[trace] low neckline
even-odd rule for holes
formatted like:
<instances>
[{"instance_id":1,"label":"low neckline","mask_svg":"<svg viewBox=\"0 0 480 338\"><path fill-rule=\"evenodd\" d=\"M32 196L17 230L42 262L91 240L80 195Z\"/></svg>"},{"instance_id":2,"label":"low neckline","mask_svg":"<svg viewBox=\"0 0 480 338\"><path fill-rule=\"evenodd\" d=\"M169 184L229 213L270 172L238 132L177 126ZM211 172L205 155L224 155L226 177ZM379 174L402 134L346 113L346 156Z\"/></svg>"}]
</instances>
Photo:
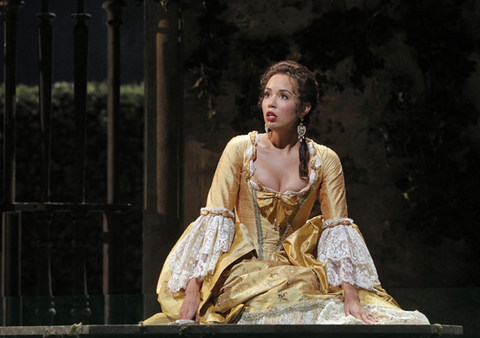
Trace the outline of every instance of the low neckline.
<instances>
[{"instance_id":1,"label":"low neckline","mask_svg":"<svg viewBox=\"0 0 480 338\"><path fill-rule=\"evenodd\" d=\"M283 192L273 189L262 184L255 176L256 175L253 175L249 178L252 180L260 187L259 191L265 191L271 193L285 195L289 195L287 196L294 195L299 195L303 193L308 190L307 188L309 187L310 183L307 183L307 185L299 191L297 191L287 190Z\"/></svg>"},{"instance_id":2,"label":"low neckline","mask_svg":"<svg viewBox=\"0 0 480 338\"><path fill-rule=\"evenodd\" d=\"M305 187L298 191L287 190L283 192L276 190L266 186L259 181L255 176L256 169L254 164L257 158L257 151L258 139L260 136L258 132L254 130L254 137L250 139L250 145L252 153L249 160L250 172L249 179L250 177L250 182L254 182L258 189L255 190L262 191L289 196L296 195L301 195L309 191L318 177L317 171L318 169L316 165L318 159L316 156L316 151L312 154L310 150L311 148L311 140L306 138L308 149L310 153L309 168L308 181ZM312 174L315 174L315 179L312 180Z\"/></svg>"}]
</instances>

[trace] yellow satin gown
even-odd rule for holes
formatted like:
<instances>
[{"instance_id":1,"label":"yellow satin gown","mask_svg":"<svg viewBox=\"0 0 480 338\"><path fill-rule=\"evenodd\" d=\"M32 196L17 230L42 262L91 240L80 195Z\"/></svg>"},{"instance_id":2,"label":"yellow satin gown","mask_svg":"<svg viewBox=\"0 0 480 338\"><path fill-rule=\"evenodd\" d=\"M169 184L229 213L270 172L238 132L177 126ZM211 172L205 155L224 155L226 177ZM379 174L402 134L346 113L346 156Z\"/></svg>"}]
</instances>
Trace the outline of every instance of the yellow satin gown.
<instances>
[{"instance_id":1,"label":"yellow satin gown","mask_svg":"<svg viewBox=\"0 0 480 338\"><path fill-rule=\"evenodd\" d=\"M237 136L229 142L219 162L208 197L206 208L202 209L200 217L187 228L165 262L158 282L157 293L163 312L146 320L144 324L165 324L180 319L180 309L185 295L184 289L188 280L193 277L203 278L199 311L201 324L225 323L254 324L362 324L359 320L343 313L343 294L340 283L343 278L357 286L361 302L383 324L428 324L428 319L418 311L402 311L393 298L387 294L378 281L375 268L366 248L356 251L348 246L365 246L357 226L348 218L342 169L338 156L330 149L307 140L310 154L309 183L302 191L280 193L263 186L255 178L256 145L259 137L256 131L247 135ZM356 257L346 257L347 267L353 274L336 271L344 264L331 258L337 253L369 256L355 267ZM322 215L308 219L317 196L320 200ZM324 250L323 246L337 241L338 236L344 240Z\"/></svg>"}]
</instances>

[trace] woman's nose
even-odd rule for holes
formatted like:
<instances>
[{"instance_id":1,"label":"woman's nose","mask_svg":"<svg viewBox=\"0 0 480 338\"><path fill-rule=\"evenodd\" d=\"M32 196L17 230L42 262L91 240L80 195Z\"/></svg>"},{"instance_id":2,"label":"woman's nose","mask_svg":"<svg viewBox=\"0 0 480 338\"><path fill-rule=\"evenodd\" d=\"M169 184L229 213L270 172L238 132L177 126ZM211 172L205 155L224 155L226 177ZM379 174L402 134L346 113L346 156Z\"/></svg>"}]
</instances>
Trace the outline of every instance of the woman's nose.
<instances>
[{"instance_id":1,"label":"woman's nose","mask_svg":"<svg viewBox=\"0 0 480 338\"><path fill-rule=\"evenodd\" d=\"M274 96L273 96L269 98L268 105L270 107L275 107L275 105L276 105Z\"/></svg>"}]
</instances>

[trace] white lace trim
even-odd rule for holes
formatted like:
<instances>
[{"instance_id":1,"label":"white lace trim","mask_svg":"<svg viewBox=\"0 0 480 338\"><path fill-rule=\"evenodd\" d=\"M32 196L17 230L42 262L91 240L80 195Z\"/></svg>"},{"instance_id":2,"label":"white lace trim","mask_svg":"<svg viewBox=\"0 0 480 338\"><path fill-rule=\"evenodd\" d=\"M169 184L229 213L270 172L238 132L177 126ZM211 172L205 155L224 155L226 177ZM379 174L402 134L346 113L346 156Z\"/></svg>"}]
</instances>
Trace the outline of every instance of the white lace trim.
<instances>
[{"instance_id":1,"label":"white lace trim","mask_svg":"<svg viewBox=\"0 0 480 338\"><path fill-rule=\"evenodd\" d=\"M340 286L343 281L368 290L373 290L374 285L380 284L375 266L372 258L365 243L357 231L349 225L340 225L326 228L323 232L318 244L318 260L326 264L327 274L329 283L334 286Z\"/></svg>"},{"instance_id":2,"label":"white lace trim","mask_svg":"<svg viewBox=\"0 0 480 338\"><path fill-rule=\"evenodd\" d=\"M173 292L177 292L182 289L185 289L188 281L193 278L204 277L208 274L213 272L220 257L224 253L229 251L235 233L234 216L232 211L222 208L201 208L202 215L197 218L190 230L185 236L177 245L173 251L168 262L172 274L168 283L168 288Z\"/></svg>"},{"instance_id":3,"label":"white lace trim","mask_svg":"<svg viewBox=\"0 0 480 338\"><path fill-rule=\"evenodd\" d=\"M314 156L315 160L315 161L314 165L317 170L321 165L321 163L318 157L316 156L313 144L313 142L307 142L309 152L311 156Z\"/></svg>"},{"instance_id":4,"label":"white lace trim","mask_svg":"<svg viewBox=\"0 0 480 338\"><path fill-rule=\"evenodd\" d=\"M249 176L251 177L255 173L254 160L252 157L253 155L253 145L250 141L250 146L247 149L245 153L245 158L250 161ZM254 141L255 146L258 142L259 136L258 132L255 137L255 143ZM250 137L251 131L248 135L248 139L250 140Z\"/></svg>"},{"instance_id":5,"label":"white lace trim","mask_svg":"<svg viewBox=\"0 0 480 338\"><path fill-rule=\"evenodd\" d=\"M318 302L317 306L313 307L301 307L297 306L281 311L270 310L266 311L244 312L238 324L319 324L342 325L360 325L364 324L361 320L357 319L351 315L345 316L344 307L343 303L330 300L331 301ZM430 325L429 320L424 314L418 311L407 311L374 305L366 305L365 308L378 320L378 324L389 325Z\"/></svg>"}]
</instances>

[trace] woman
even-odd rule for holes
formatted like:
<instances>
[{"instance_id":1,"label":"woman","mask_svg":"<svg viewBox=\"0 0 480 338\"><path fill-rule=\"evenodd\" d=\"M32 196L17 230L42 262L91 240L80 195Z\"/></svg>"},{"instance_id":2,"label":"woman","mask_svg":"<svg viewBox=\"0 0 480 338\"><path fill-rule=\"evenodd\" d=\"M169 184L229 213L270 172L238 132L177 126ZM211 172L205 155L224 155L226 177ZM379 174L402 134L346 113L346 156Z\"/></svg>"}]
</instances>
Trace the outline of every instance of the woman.
<instances>
[{"instance_id":1,"label":"woman","mask_svg":"<svg viewBox=\"0 0 480 338\"><path fill-rule=\"evenodd\" d=\"M163 313L148 320L144 324L157 324L159 318L174 320L194 320L198 323L274 323L295 324L388 323L429 324L427 319L422 313L402 311L396 302L381 287L374 264L357 226L348 218L342 169L338 156L330 149L305 138L306 126L310 115L317 107L318 89L314 75L307 68L293 61L282 61L270 67L261 78L261 96L259 101L265 122L265 133L254 132L233 138L226 147L218 165L207 200L199 218L189 226L168 257L159 279L157 290ZM320 201L323 215L307 220L317 196Z\"/></svg>"}]
</instances>

